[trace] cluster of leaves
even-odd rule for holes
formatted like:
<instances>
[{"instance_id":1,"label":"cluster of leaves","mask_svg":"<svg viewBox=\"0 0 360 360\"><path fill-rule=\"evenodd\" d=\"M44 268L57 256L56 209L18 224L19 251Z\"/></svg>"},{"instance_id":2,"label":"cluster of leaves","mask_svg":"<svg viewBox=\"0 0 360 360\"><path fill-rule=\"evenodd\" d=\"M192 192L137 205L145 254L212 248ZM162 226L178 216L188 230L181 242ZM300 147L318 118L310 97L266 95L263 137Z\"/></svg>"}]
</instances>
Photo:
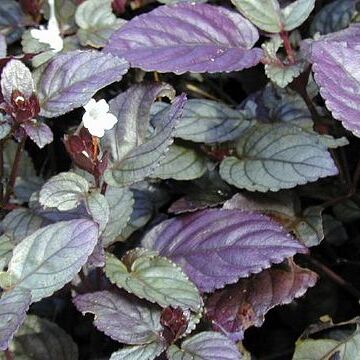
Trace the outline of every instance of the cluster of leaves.
<instances>
[{"instance_id":1,"label":"cluster of leaves","mask_svg":"<svg viewBox=\"0 0 360 360\"><path fill-rule=\"evenodd\" d=\"M69 299L80 313L94 315L89 326L105 334L112 350L102 349L80 357L137 360L170 359L238 360L252 356L241 345L247 329L263 325L267 311L304 295L318 280L317 273L295 263L295 254L303 265L310 262L309 249L318 245L326 238L335 248L347 240L343 223L360 219L357 187L360 177L360 166L356 167L352 178L343 148L360 138L360 27L357 22L357 0L337 0L317 8L314 15L315 0L232 0L232 4L165 0L155 6L148 1L102 0L2 0L0 6L0 202L1 206L0 275L0 359L79 359L78 344L57 324L44 317L50 300ZM336 325L327 319L306 331L297 342L293 359L359 359L360 340L358 318ZM243 86L243 96L235 101L220 85L232 77ZM326 267L325 271L356 295L356 290ZM94 120L104 136L95 135L86 121ZM65 152L70 169L56 163ZM46 160L37 161L36 156L45 148ZM104 100L96 103L93 97L110 99L108 108ZM259 73L268 80L256 85ZM112 128L106 121L109 117L117 122Z\"/></svg>"}]
</instances>

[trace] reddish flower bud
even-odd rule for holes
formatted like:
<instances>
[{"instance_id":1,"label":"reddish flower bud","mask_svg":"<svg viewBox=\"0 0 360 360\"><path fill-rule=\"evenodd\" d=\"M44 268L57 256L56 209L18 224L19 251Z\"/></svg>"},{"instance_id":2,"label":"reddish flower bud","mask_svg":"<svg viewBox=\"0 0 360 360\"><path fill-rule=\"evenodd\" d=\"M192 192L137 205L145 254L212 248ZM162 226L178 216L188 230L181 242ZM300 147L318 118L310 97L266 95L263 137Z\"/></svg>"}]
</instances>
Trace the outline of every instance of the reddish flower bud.
<instances>
[{"instance_id":1,"label":"reddish flower bud","mask_svg":"<svg viewBox=\"0 0 360 360\"><path fill-rule=\"evenodd\" d=\"M43 0L19 0L21 7L24 12L25 13L30 15L35 20L36 20L40 17L42 2L43 4Z\"/></svg>"},{"instance_id":2,"label":"reddish flower bud","mask_svg":"<svg viewBox=\"0 0 360 360\"><path fill-rule=\"evenodd\" d=\"M187 329L189 320L190 314L189 312L185 312L179 307L175 309L170 307L166 307L161 313L160 322L163 327L163 331L162 334L166 341L170 344L177 340Z\"/></svg>"},{"instance_id":3,"label":"reddish flower bud","mask_svg":"<svg viewBox=\"0 0 360 360\"><path fill-rule=\"evenodd\" d=\"M120 15L124 13L126 8L127 0L113 0L112 2L112 6L113 10L116 15Z\"/></svg>"},{"instance_id":4,"label":"reddish flower bud","mask_svg":"<svg viewBox=\"0 0 360 360\"><path fill-rule=\"evenodd\" d=\"M32 120L34 118L39 114L40 110L40 106L39 101L36 94L31 94L30 98L26 98L19 90L13 90L11 98L11 103L6 105L5 110L16 122L21 123Z\"/></svg>"}]
</instances>

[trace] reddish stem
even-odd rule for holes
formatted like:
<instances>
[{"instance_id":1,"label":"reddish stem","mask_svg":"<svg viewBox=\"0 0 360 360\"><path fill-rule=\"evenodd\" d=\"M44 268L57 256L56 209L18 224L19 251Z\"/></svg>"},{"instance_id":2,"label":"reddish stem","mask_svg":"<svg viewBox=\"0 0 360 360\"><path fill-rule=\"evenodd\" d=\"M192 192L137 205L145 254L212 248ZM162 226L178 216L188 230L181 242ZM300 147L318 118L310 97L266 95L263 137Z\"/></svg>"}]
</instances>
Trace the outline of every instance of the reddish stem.
<instances>
[{"instance_id":1,"label":"reddish stem","mask_svg":"<svg viewBox=\"0 0 360 360\"><path fill-rule=\"evenodd\" d=\"M290 64L294 64L295 62L295 57L294 52L291 45L288 34L289 33L284 30L280 32L280 36L283 41L285 50Z\"/></svg>"}]
</instances>

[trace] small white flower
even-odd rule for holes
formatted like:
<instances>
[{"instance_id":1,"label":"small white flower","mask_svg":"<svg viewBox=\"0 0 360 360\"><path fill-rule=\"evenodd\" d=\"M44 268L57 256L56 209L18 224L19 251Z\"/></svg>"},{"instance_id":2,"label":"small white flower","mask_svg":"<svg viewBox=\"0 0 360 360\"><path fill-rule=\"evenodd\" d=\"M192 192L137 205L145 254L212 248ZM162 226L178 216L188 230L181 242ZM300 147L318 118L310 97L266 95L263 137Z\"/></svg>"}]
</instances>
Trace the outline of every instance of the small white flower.
<instances>
[{"instance_id":1,"label":"small white flower","mask_svg":"<svg viewBox=\"0 0 360 360\"><path fill-rule=\"evenodd\" d=\"M54 0L50 0L48 1L50 8L50 15L48 24L47 28L40 26L40 29L32 29L30 32L32 37L36 39L40 42L49 45L54 52L60 52L63 48L63 39L62 39L58 23L55 14L55 5Z\"/></svg>"},{"instance_id":2,"label":"small white flower","mask_svg":"<svg viewBox=\"0 0 360 360\"><path fill-rule=\"evenodd\" d=\"M117 123L117 119L115 115L109 113L109 106L107 102L103 99L97 102L93 98L84 106L85 112L82 119L84 127L87 128L91 135L99 137L99 138L103 136L105 132L104 130L110 130Z\"/></svg>"}]
</instances>

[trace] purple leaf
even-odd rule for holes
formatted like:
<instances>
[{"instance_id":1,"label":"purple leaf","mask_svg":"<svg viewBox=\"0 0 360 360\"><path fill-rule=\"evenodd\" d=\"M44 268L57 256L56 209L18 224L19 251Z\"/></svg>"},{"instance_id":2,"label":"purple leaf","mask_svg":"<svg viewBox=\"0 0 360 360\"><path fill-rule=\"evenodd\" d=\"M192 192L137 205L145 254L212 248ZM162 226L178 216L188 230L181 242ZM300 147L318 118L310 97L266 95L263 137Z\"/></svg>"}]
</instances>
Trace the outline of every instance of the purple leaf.
<instances>
[{"instance_id":1,"label":"purple leaf","mask_svg":"<svg viewBox=\"0 0 360 360\"><path fill-rule=\"evenodd\" d=\"M272 263L279 263L298 252L304 253L308 250L292 237L279 225L267 217L256 213L234 210L211 209L197 212L189 215L166 220L151 230L143 239L142 245L147 248L157 250L161 255L169 258L182 267L184 271L201 291L210 292L227 284L236 282L239 278L248 276L253 273L257 273L266 268L270 267Z\"/></svg>"},{"instance_id":2,"label":"purple leaf","mask_svg":"<svg viewBox=\"0 0 360 360\"><path fill-rule=\"evenodd\" d=\"M78 107L85 105L97 91L110 84L116 81L120 81L122 77L128 70L128 64L125 60L109 54L104 54L94 51L74 51L59 55L49 62L43 72L37 85L41 108L41 115L48 117L55 117L70 111Z\"/></svg>"},{"instance_id":3,"label":"purple leaf","mask_svg":"<svg viewBox=\"0 0 360 360\"><path fill-rule=\"evenodd\" d=\"M172 72L179 74L189 71L194 72L226 72L239 70L257 65L262 57L262 49L251 49L259 38L258 30L247 20L237 13L224 8L205 4L192 4L188 3L169 6L161 6L148 13L134 18L114 33L104 51L124 58L129 61L132 67L138 67L146 71Z\"/></svg>"},{"instance_id":4,"label":"purple leaf","mask_svg":"<svg viewBox=\"0 0 360 360\"><path fill-rule=\"evenodd\" d=\"M160 324L160 311L156 309L151 305L125 293L119 292L100 291L83 295L77 295L73 301L78 310L84 314L91 313L95 315L94 324L96 328L117 341L124 343L136 345L140 345L159 340L160 332L162 328Z\"/></svg>"},{"instance_id":5,"label":"purple leaf","mask_svg":"<svg viewBox=\"0 0 360 360\"><path fill-rule=\"evenodd\" d=\"M15 333L18 329L25 319L26 315L26 311L28 310L31 300L31 296L29 291L25 290L14 290L3 294L0 300L0 350L5 350L8 348L9 344Z\"/></svg>"},{"instance_id":6,"label":"purple leaf","mask_svg":"<svg viewBox=\"0 0 360 360\"><path fill-rule=\"evenodd\" d=\"M22 125L26 133L35 143L39 148L43 148L45 145L50 144L53 140L53 134L50 128L44 123L40 122L36 120L32 120L27 122L23 124Z\"/></svg>"},{"instance_id":7,"label":"purple leaf","mask_svg":"<svg viewBox=\"0 0 360 360\"><path fill-rule=\"evenodd\" d=\"M360 137L360 95L359 91L360 83L360 76L358 60L360 56L360 25L356 24L345 30L324 37L312 44L311 51L311 60L313 64L313 68L315 80L320 87L320 92L325 101L327 108L331 111L334 118L341 121L344 127L351 131L355 135Z\"/></svg>"},{"instance_id":8,"label":"purple leaf","mask_svg":"<svg viewBox=\"0 0 360 360\"><path fill-rule=\"evenodd\" d=\"M302 296L308 288L314 286L317 280L317 275L313 272L307 269L302 268L293 263L293 261L289 261L289 263L283 267L273 268L265 270L258 274L254 275L247 279L241 279L237 284L229 286L211 295L206 304L207 314L208 318L212 321L214 330L221 331L227 334L235 341L242 340L245 330L251 326L255 326L260 327L264 321L264 315L272 308L278 305L288 304L295 298Z\"/></svg>"},{"instance_id":9,"label":"purple leaf","mask_svg":"<svg viewBox=\"0 0 360 360\"><path fill-rule=\"evenodd\" d=\"M223 335L215 332L207 331L209 332L202 332L185 340L182 344L180 349L175 345L170 346L167 352L168 359L171 360L197 359L218 360L240 360L241 356L235 344Z\"/></svg>"}]
</instances>

